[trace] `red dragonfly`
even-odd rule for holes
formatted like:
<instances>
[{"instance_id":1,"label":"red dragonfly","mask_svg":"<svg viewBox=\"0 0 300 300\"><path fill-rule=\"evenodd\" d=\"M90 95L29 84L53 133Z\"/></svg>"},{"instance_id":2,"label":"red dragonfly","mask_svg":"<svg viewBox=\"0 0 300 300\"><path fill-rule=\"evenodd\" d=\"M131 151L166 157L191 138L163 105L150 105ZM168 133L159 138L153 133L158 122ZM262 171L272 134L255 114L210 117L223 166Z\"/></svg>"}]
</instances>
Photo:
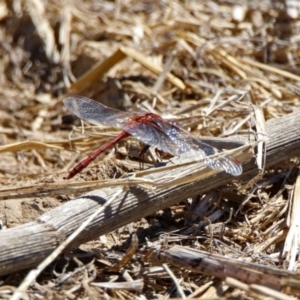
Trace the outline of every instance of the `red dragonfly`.
<instances>
[{"instance_id":1,"label":"red dragonfly","mask_svg":"<svg viewBox=\"0 0 300 300\"><path fill-rule=\"evenodd\" d=\"M63 102L67 109L78 117L93 124L99 125L99 123L122 129L120 134L106 143L93 153L77 164L71 171L67 177L68 180L73 177L90 164L95 158L121 140L129 136L133 136L144 143L149 146L153 146L163 151L171 154L175 156L186 155L194 160L204 160L207 166L210 168L226 172L234 176L239 176L243 171L240 162L229 156L222 156L210 158L211 155L221 153L221 151L205 143L200 139L195 137L175 123L164 119L156 114L145 112L124 112L107 107L91 99L81 96L71 96L64 99Z\"/></svg>"}]
</instances>

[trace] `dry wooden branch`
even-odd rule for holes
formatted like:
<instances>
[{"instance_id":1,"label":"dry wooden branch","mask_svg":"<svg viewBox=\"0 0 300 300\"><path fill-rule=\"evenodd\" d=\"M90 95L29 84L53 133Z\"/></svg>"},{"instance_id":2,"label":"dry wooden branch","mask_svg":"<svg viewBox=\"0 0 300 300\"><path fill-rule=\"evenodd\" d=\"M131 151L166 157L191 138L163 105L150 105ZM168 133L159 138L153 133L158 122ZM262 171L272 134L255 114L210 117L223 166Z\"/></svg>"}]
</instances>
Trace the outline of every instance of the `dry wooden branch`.
<instances>
[{"instance_id":1,"label":"dry wooden branch","mask_svg":"<svg viewBox=\"0 0 300 300\"><path fill-rule=\"evenodd\" d=\"M190 182L179 186L162 187L152 191L137 187L130 187L124 190L120 187L108 188L97 190L66 203L39 217L36 221L0 232L1 249L0 258L0 275L6 274L26 268L34 266L47 256L71 234L92 214L109 199L118 193L120 194L110 207L96 217L86 230L77 237L70 247L74 247L106 233L110 232L124 225L179 202L187 198L226 184L232 181L233 177L223 173L219 173L212 177ZM266 168L287 159L299 155L300 137L298 133L300 126L300 110L289 115L276 119L271 120L267 122L267 129L269 140L267 147ZM245 164L242 179L246 180L257 175L257 168L253 159ZM191 165L171 170L180 174L184 171L191 170ZM156 178L164 176L159 172ZM166 171L166 175L171 171Z\"/></svg>"},{"instance_id":2,"label":"dry wooden branch","mask_svg":"<svg viewBox=\"0 0 300 300\"><path fill-rule=\"evenodd\" d=\"M168 249L154 251L151 257L161 263L168 263L175 266L193 271L194 272L216 277L222 280L230 277L243 283L246 284L245 290L255 284L261 287L269 288L269 291L277 291L277 295L280 296L275 299L293 299L293 297L289 297L279 292L281 290L286 287L295 288L299 290L299 279L294 272L283 270L268 266L261 265L249 262L245 262L227 257L181 246L176 245Z\"/></svg>"}]
</instances>

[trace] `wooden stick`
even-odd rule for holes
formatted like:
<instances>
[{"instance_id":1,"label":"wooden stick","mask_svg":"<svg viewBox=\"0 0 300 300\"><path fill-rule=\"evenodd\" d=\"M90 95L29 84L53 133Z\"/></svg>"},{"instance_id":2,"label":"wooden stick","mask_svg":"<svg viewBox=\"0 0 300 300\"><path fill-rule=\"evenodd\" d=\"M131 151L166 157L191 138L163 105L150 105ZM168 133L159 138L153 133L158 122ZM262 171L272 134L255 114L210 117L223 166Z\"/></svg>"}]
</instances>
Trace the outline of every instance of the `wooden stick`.
<instances>
[{"instance_id":1,"label":"wooden stick","mask_svg":"<svg viewBox=\"0 0 300 300\"><path fill-rule=\"evenodd\" d=\"M191 248L178 245L174 245L168 249L155 250L149 260L158 261L161 263L168 263L174 266L181 267L194 272L216 277L224 281L226 277L239 278L242 282L250 284L257 283L267 286L276 290L279 290L285 286L287 282L280 279L283 277L293 279L299 284L299 279L294 278L295 273L291 271L283 270L273 267L267 266L245 261L240 261L236 259ZM262 273L264 277L261 276Z\"/></svg>"},{"instance_id":2,"label":"wooden stick","mask_svg":"<svg viewBox=\"0 0 300 300\"><path fill-rule=\"evenodd\" d=\"M35 221L0 232L0 242L1 246L0 257L0 275L8 274L23 269L35 266L45 258L69 236L101 206L118 193L120 194L114 202L95 218L85 231L78 236L69 247L74 247L112 231L122 226L163 209L194 195L200 194L230 182L236 178L223 173L219 173L214 176L207 177L197 181L192 181L178 186L170 185L166 187L162 186L154 190L140 187L133 187L123 188L118 186L110 188L105 188L91 192L72 201L66 203L42 215ZM285 160L299 155L300 143L300 110L291 114L266 122L269 140L267 144L266 163L266 168ZM199 167L196 163L162 173L150 174L148 178L156 181L164 176L178 176L185 172L194 172ZM247 181L257 175L258 171L253 159L247 163L243 165L244 171L240 179Z\"/></svg>"},{"instance_id":3,"label":"wooden stick","mask_svg":"<svg viewBox=\"0 0 300 300\"><path fill-rule=\"evenodd\" d=\"M77 235L83 231L92 221L96 216L98 214L104 210L115 198L112 198L107 202L101 207L100 207L85 221L62 243L43 261L39 265L36 269L31 270L27 275L21 284L16 290L10 299L13 300L17 300L21 298L23 294L28 288L36 279L45 268L58 257L61 253L67 246L70 243L75 239ZM115 195L116 197L119 195Z\"/></svg>"}]
</instances>

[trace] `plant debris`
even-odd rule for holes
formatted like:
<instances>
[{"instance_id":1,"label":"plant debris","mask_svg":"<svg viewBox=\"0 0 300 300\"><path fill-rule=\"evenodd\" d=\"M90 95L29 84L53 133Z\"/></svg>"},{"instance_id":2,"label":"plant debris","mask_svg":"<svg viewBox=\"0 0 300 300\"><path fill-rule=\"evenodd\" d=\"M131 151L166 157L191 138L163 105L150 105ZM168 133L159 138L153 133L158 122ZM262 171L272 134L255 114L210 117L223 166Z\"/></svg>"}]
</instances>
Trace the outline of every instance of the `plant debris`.
<instances>
[{"instance_id":1,"label":"plant debris","mask_svg":"<svg viewBox=\"0 0 300 300\"><path fill-rule=\"evenodd\" d=\"M69 115L61 101L68 95L80 94L120 110L141 110L156 113L179 124L196 136L231 138L247 143L227 152L244 163L252 159L257 162L257 173L251 177L243 176L209 191L182 198L181 202L82 244L77 248L67 246L93 222L97 213L102 213L107 207L100 208L83 223L78 225L78 232L63 237L53 256L44 253L45 260L34 268L0 276L0 299L28 298L85 299L164 299L168 298L207 299L293 299L300 297L299 248L299 159L293 156L271 167L266 160L269 137L266 128L267 121L297 112L299 108L300 77L298 68L300 3L296 1L226 1L222 0L210 1L72 1L12 0L0 4L0 153L0 233L30 222L87 191L110 187L115 188L116 194L135 188L147 195L167 189L173 189L216 175L196 163L178 162L176 158L152 149L144 156L143 171L139 159L143 145L133 138L126 139L100 157L71 181L64 180L69 170L85 156L119 133L118 129L88 124ZM180 174L174 170L186 167ZM157 173L165 175L157 179Z\"/></svg>"}]
</instances>

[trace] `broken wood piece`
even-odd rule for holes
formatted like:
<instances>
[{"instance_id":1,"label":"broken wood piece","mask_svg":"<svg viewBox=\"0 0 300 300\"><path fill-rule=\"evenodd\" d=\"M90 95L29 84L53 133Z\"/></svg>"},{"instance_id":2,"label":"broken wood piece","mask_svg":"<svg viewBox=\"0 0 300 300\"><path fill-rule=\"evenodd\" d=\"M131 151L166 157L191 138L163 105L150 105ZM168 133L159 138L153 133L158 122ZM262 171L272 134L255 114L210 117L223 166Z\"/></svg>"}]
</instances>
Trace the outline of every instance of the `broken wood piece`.
<instances>
[{"instance_id":1,"label":"broken wood piece","mask_svg":"<svg viewBox=\"0 0 300 300\"><path fill-rule=\"evenodd\" d=\"M157 250L153 252L151 258L156 261L158 260L161 263L167 263L171 265L186 269L196 273L200 273L218 278L223 281L227 278L233 278L247 285L258 284L261 286L267 287L275 291L279 291L284 288L289 287L294 287L298 285L298 290L300 290L300 279L295 278L295 272L285 270L281 270L277 268L244 261L207 252L182 246L176 245L168 249L162 250Z\"/></svg>"},{"instance_id":2,"label":"broken wood piece","mask_svg":"<svg viewBox=\"0 0 300 300\"><path fill-rule=\"evenodd\" d=\"M76 82L71 85L70 89L71 93L80 93L87 88L93 83L101 78L113 67L118 63L127 57L129 57L138 62L146 68L155 74L159 75L163 72L163 68L149 60L147 57L133 49L128 47L121 47L116 51L112 55L102 62L97 63L94 67L81 76ZM166 75L166 79L179 89L184 90L186 85L178 78L169 72Z\"/></svg>"}]
</instances>

